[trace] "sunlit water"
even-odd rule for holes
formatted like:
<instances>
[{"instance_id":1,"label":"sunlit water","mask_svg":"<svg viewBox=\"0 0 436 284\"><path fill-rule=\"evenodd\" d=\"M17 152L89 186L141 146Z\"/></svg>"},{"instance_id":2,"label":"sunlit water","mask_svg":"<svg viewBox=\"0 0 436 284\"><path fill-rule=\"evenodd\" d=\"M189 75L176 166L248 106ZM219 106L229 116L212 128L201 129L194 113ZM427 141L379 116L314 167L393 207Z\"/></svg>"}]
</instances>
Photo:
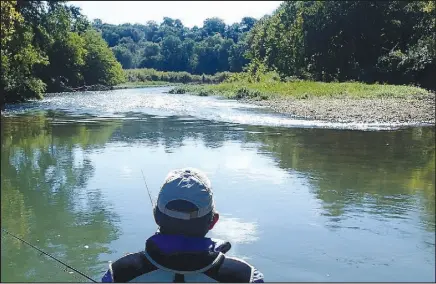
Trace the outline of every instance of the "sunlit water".
<instances>
[{"instance_id":1,"label":"sunlit water","mask_svg":"<svg viewBox=\"0 0 436 284\"><path fill-rule=\"evenodd\" d=\"M224 100L213 97L202 97L187 95L167 94L171 87L161 87L157 88L149 88L145 97L144 92L137 89L102 92L87 92L85 97L82 93L58 94L49 94L42 103L27 104L10 107L6 115L27 112L31 109L38 110L49 110L56 109L74 113L87 114L100 117L116 117L125 118L136 113L146 113L152 115L161 115L193 116L198 119L203 119L222 122L255 125L285 127L342 129L367 130L392 130L412 126L412 123L360 123L350 122L344 123L315 120L306 120L279 114L267 110L263 107L250 104L245 104L232 100Z\"/></svg>"},{"instance_id":2,"label":"sunlit water","mask_svg":"<svg viewBox=\"0 0 436 284\"><path fill-rule=\"evenodd\" d=\"M414 127L394 130L397 126L337 124L300 120L277 114L255 106L216 98L164 94L169 88L155 88L103 92L51 95L42 101L7 107L1 122L1 226L98 280L112 261L125 254L143 249L145 241L156 229L151 212L151 207L141 173L142 169L154 197L169 170L187 166L200 168L207 173L212 182L221 219L209 236L230 241L233 246L229 253L247 260L264 273L266 281L435 281L435 127ZM87 281L81 277L66 272L55 262L2 233L1 262L1 281Z\"/></svg>"}]
</instances>

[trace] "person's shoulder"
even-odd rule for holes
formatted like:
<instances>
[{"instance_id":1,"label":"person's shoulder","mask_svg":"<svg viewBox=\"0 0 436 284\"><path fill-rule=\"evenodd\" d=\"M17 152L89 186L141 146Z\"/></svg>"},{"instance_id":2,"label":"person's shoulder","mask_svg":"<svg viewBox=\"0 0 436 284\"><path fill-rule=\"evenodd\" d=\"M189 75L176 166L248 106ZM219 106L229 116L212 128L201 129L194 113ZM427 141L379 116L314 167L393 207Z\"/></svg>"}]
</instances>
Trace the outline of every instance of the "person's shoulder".
<instances>
[{"instance_id":1,"label":"person's shoulder","mask_svg":"<svg viewBox=\"0 0 436 284\"><path fill-rule=\"evenodd\" d=\"M142 252L137 252L135 253L128 253L118 259L112 263L112 266L122 264L131 264L138 263L145 259L144 253Z\"/></svg>"},{"instance_id":2,"label":"person's shoulder","mask_svg":"<svg viewBox=\"0 0 436 284\"><path fill-rule=\"evenodd\" d=\"M142 274L148 273L157 269L145 256L144 252L133 253L127 254L121 257L111 264L110 267L111 274L114 282L126 282Z\"/></svg>"},{"instance_id":3,"label":"person's shoulder","mask_svg":"<svg viewBox=\"0 0 436 284\"><path fill-rule=\"evenodd\" d=\"M226 256L225 259L221 265L220 270L220 274L225 277L229 277L233 278L232 281L239 281L246 282L257 283L264 283L264 278L263 274L252 265L244 260L239 258L235 257Z\"/></svg>"},{"instance_id":4,"label":"person's shoulder","mask_svg":"<svg viewBox=\"0 0 436 284\"><path fill-rule=\"evenodd\" d=\"M145 255L143 251L139 252L133 253L130 253L125 255L121 257L115 261L111 264L111 267L113 271L120 270L128 269L128 268L137 270L150 269L154 268L154 265L152 265Z\"/></svg>"}]
</instances>

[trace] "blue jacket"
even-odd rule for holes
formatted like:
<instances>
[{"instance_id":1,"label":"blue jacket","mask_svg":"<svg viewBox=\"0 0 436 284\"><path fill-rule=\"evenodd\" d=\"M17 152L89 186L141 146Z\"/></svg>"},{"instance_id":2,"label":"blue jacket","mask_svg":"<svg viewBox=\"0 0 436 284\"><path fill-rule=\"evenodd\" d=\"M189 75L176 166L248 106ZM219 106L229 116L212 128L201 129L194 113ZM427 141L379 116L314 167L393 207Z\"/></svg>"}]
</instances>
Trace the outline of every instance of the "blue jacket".
<instances>
[{"instance_id":1,"label":"blue jacket","mask_svg":"<svg viewBox=\"0 0 436 284\"><path fill-rule=\"evenodd\" d=\"M109 269L103 277L101 282L211 282L256 283L264 283L263 274L246 262L237 258L225 256L225 253L230 250L231 246L229 242L207 238L197 238L181 236L165 235L157 233L148 239L146 242L145 250L137 253L128 254L109 265Z\"/></svg>"}]
</instances>

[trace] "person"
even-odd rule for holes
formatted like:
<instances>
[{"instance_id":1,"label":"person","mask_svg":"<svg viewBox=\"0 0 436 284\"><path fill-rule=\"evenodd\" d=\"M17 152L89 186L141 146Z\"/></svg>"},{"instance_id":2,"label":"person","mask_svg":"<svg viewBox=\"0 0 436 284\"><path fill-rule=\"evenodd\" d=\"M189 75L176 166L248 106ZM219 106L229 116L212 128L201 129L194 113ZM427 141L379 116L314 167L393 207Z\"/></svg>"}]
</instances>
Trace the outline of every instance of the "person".
<instances>
[{"instance_id":1,"label":"person","mask_svg":"<svg viewBox=\"0 0 436 284\"><path fill-rule=\"evenodd\" d=\"M157 232L145 241L145 251L129 254L122 257L109 265L109 269L103 277L101 282L215 282L264 283L264 275L251 265L243 260L225 255L231 249L231 244L227 241L207 238L206 234L215 226L219 219L219 214L216 210L210 181L205 174L199 170L191 168L172 170L168 175L159 193L157 203L153 209L154 220L158 226Z\"/></svg>"}]
</instances>

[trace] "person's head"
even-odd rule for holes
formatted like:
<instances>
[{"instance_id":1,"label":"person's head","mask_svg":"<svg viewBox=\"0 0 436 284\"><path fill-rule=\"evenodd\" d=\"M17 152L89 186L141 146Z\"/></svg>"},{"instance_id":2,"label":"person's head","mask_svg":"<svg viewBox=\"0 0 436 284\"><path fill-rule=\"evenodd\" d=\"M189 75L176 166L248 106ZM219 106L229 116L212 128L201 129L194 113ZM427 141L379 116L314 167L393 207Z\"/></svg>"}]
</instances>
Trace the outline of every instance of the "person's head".
<instances>
[{"instance_id":1,"label":"person's head","mask_svg":"<svg viewBox=\"0 0 436 284\"><path fill-rule=\"evenodd\" d=\"M181 235L199 237L203 237L212 229L219 219L219 215L215 209L212 190L210 181L205 174L199 170L191 168L185 168L171 171L166 178L162 187L159 193L157 203L154 209L154 218L161 234Z\"/></svg>"}]
</instances>

